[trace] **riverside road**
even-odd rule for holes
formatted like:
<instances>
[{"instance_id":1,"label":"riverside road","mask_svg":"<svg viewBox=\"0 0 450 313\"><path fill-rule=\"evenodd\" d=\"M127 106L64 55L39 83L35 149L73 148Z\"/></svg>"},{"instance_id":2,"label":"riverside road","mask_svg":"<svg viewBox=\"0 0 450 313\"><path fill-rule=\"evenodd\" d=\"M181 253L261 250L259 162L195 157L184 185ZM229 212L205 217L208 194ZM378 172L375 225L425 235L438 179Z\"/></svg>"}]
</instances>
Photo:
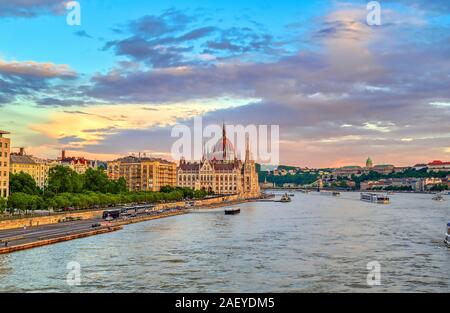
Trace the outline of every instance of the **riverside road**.
<instances>
[{"instance_id":1,"label":"riverside road","mask_svg":"<svg viewBox=\"0 0 450 313\"><path fill-rule=\"evenodd\" d=\"M91 225L102 222L102 219L98 218L96 219L90 219L45 225L33 227L11 229L7 230L0 230L0 247L5 247L6 242L8 247L44 240L56 238L63 236L77 234L95 229Z\"/></svg>"},{"instance_id":2,"label":"riverside road","mask_svg":"<svg viewBox=\"0 0 450 313\"><path fill-rule=\"evenodd\" d=\"M101 218L94 218L90 219L66 221L61 223L19 228L4 230L0 230L0 253L7 253L17 251L16 249L11 250L12 247L22 246L21 250L35 247L35 245L28 245L44 241L48 242L43 245L59 242L69 237L68 241L89 235L93 235L121 229L120 226L132 223L140 222L152 219L166 217L186 213L185 208L173 208L156 211L154 211L131 215L121 215L120 217L108 222ZM55 242L54 239L60 239ZM24 249L23 245L27 245Z\"/></svg>"}]
</instances>

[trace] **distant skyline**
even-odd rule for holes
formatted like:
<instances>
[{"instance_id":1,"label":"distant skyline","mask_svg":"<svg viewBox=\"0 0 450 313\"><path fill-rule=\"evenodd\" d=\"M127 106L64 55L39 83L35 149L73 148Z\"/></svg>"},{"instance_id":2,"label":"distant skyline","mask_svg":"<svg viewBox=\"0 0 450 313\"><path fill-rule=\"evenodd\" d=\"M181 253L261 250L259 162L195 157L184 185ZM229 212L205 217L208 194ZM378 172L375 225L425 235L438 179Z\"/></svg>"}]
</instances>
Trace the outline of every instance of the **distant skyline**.
<instances>
[{"instance_id":1,"label":"distant skyline","mask_svg":"<svg viewBox=\"0 0 450 313\"><path fill-rule=\"evenodd\" d=\"M205 1L81 0L81 26L66 25L66 12L60 0L11 0L0 3L0 129L11 132L14 147L24 146L28 153L55 159L63 148L71 155L106 160L141 151L159 157L170 158L171 130L176 123L192 124L192 117L203 115L204 123L255 124L280 125L280 164L305 167L336 167L348 165L363 165L369 155L375 164L411 165L437 160L450 161L450 3L446 0L382 0L382 26L366 25L367 1L352 0L342 1Z\"/></svg>"}]
</instances>

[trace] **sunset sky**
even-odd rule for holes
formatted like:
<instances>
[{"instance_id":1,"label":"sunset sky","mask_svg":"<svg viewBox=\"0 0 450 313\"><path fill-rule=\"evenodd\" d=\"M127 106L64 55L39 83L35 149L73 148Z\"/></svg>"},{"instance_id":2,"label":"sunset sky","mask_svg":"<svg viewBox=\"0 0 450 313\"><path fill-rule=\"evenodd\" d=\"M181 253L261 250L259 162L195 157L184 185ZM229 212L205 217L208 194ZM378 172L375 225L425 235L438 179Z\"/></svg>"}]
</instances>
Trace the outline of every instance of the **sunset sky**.
<instances>
[{"instance_id":1,"label":"sunset sky","mask_svg":"<svg viewBox=\"0 0 450 313\"><path fill-rule=\"evenodd\" d=\"M315 167L363 165L369 155L376 164L412 165L439 159L450 161L450 0L382 0L382 26L367 26L367 1L307 1L221 0L207 1L81 0L81 26L67 26L65 4L60 0L0 0L0 129L10 131L14 147L24 146L28 153L43 157L56 157L64 147L70 155L108 160L129 153L145 152L168 159L173 139L170 135L172 127L178 123L190 124L194 116L203 116L204 123L255 124L280 125L280 160L282 164Z\"/></svg>"}]
</instances>

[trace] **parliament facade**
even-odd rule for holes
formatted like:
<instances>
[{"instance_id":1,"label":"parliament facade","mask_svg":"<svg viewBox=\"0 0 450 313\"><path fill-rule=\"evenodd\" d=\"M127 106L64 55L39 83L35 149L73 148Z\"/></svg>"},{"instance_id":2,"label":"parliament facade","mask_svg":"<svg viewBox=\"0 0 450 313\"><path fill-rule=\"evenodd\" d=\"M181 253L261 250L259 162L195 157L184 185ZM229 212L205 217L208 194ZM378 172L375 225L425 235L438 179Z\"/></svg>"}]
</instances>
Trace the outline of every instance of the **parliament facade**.
<instances>
[{"instance_id":1,"label":"parliament facade","mask_svg":"<svg viewBox=\"0 0 450 313\"><path fill-rule=\"evenodd\" d=\"M182 159L177 170L177 186L191 188L197 190L205 190L218 195L237 195L242 198L254 198L259 196L260 192L255 162L251 158L250 153L248 141L246 145L245 161L237 159L233 145L226 136L226 129L224 125L222 139L217 142L211 153L205 155L201 161L191 162Z\"/></svg>"}]
</instances>

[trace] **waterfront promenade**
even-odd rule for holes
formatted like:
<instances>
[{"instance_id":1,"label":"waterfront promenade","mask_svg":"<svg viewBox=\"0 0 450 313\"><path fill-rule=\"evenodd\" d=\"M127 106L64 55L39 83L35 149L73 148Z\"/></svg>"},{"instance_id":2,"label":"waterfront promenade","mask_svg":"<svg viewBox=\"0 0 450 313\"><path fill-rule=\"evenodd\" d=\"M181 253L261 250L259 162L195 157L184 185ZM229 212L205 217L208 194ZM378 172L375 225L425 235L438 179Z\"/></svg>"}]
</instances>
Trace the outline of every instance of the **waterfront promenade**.
<instances>
[{"instance_id":1,"label":"waterfront promenade","mask_svg":"<svg viewBox=\"0 0 450 313\"><path fill-rule=\"evenodd\" d=\"M82 238L90 236L102 234L114 231L121 230L124 225L173 216L188 213L183 209L167 209L162 211L152 212L131 218L120 218L110 222L107 222L100 218L96 218L53 224L31 227L27 227L4 230L0 231L0 254L3 254L37 247L50 244Z\"/></svg>"},{"instance_id":2,"label":"waterfront promenade","mask_svg":"<svg viewBox=\"0 0 450 313\"><path fill-rule=\"evenodd\" d=\"M164 204L162 209L155 210L132 217L123 217L107 222L100 217L89 218L66 222L57 223L28 227L24 227L0 230L0 254L5 254L37 247L106 233L121 230L125 225L143 222L151 220L165 218L189 213L193 209L197 209L216 208L224 206L234 205L250 201L245 199L237 199L225 197L220 197L212 199L201 200L189 209L185 206L181 207L177 206L173 207L181 203Z\"/></svg>"}]
</instances>

